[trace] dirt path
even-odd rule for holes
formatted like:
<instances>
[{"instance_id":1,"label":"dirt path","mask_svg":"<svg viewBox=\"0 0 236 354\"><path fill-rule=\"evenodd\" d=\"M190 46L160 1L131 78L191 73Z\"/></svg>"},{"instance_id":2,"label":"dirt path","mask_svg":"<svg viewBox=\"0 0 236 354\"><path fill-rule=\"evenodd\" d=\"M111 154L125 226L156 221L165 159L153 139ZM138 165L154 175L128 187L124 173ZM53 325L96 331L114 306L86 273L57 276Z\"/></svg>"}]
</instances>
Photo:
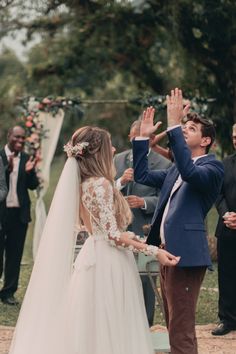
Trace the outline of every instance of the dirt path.
<instances>
[{"instance_id":1,"label":"dirt path","mask_svg":"<svg viewBox=\"0 0 236 354\"><path fill-rule=\"evenodd\" d=\"M196 327L198 342L199 354L236 354L236 331L230 333L222 337L212 336L211 331L215 326L215 324L209 324L207 325L197 325ZM151 328L156 331L166 331L165 327L157 325Z\"/></svg>"},{"instance_id":2,"label":"dirt path","mask_svg":"<svg viewBox=\"0 0 236 354\"><path fill-rule=\"evenodd\" d=\"M13 333L14 328L12 327L8 327L0 326L0 354L6 354L8 353L8 349L10 345L11 340Z\"/></svg>"},{"instance_id":3,"label":"dirt path","mask_svg":"<svg viewBox=\"0 0 236 354\"><path fill-rule=\"evenodd\" d=\"M230 333L222 337L215 337L211 335L211 331L214 327L213 323L208 325L197 326L197 333L199 349L199 354L236 354L236 331ZM13 327L8 327L0 326L0 354L7 354L12 336L13 332ZM160 331L165 331L165 328L157 325L153 327L153 330Z\"/></svg>"}]
</instances>

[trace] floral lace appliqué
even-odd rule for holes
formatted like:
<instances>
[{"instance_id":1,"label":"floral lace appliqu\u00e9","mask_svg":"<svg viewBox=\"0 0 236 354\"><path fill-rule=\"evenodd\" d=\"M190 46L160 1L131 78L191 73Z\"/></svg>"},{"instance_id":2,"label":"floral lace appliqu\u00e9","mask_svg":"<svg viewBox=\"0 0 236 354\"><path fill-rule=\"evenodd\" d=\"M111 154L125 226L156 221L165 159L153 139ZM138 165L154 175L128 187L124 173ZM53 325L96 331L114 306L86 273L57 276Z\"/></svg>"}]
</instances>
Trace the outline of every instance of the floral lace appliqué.
<instances>
[{"instance_id":1,"label":"floral lace appliqu\u00e9","mask_svg":"<svg viewBox=\"0 0 236 354\"><path fill-rule=\"evenodd\" d=\"M93 232L94 235L99 235L103 234L105 239L115 246L115 240L119 240L121 232L118 228L115 216L114 207L113 193L113 189L111 183L103 177L100 178L91 178L82 183L82 200L84 205L87 209L92 217L90 218L91 220Z\"/></svg>"}]
</instances>

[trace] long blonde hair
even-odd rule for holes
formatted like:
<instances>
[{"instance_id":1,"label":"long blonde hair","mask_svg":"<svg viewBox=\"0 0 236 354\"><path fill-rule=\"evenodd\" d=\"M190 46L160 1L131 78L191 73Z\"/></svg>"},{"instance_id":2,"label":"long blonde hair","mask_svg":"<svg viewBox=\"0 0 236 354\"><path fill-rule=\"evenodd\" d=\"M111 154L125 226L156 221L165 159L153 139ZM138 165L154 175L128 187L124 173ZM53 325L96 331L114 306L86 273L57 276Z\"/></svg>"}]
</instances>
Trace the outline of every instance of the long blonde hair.
<instances>
[{"instance_id":1,"label":"long blonde hair","mask_svg":"<svg viewBox=\"0 0 236 354\"><path fill-rule=\"evenodd\" d=\"M72 136L71 141L72 146L84 143L89 143L85 145L81 154L77 154L76 158L79 164L82 181L91 177L104 177L109 180L113 188L114 202L114 208L117 224L120 230L124 230L132 222L132 214L129 205L121 193L115 186L114 179L116 172L113 160L112 147L110 134L106 130L96 127L86 126L78 129Z\"/></svg>"}]
</instances>

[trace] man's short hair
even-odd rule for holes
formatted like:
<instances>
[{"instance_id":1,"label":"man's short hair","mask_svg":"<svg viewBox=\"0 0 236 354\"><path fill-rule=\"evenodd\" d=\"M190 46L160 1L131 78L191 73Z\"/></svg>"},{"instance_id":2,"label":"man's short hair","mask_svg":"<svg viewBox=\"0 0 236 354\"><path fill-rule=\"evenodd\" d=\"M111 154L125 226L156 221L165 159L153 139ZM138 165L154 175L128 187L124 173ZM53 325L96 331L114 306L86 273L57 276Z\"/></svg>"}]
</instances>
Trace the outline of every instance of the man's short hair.
<instances>
[{"instance_id":1,"label":"man's short hair","mask_svg":"<svg viewBox=\"0 0 236 354\"><path fill-rule=\"evenodd\" d=\"M186 117L183 118L183 122L184 124L188 121L193 121L194 123L201 124L201 127L202 137L210 137L211 141L211 143L207 146L206 147L206 153L208 153L215 139L216 135L216 133L214 125L212 121L204 117L203 117L197 113L193 112L189 113L188 113Z\"/></svg>"}]
</instances>

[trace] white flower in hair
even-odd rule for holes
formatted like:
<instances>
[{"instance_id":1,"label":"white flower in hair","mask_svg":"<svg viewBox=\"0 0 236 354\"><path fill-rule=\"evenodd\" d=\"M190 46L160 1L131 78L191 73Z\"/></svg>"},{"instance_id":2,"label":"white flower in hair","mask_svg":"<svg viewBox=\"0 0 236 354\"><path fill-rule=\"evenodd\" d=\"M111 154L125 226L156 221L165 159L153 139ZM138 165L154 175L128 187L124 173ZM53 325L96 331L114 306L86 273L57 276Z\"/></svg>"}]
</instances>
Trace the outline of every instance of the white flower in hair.
<instances>
[{"instance_id":1,"label":"white flower in hair","mask_svg":"<svg viewBox=\"0 0 236 354\"><path fill-rule=\"evenodd\" d=\"M73 157L82 156L84 153L86 149L89 144L88 142L84 142L78 143L77 144L73 146L71 143L72 142L68 142L64 147L63 149L67 154L68 157Z\"/></svg>"}]
</instances>

